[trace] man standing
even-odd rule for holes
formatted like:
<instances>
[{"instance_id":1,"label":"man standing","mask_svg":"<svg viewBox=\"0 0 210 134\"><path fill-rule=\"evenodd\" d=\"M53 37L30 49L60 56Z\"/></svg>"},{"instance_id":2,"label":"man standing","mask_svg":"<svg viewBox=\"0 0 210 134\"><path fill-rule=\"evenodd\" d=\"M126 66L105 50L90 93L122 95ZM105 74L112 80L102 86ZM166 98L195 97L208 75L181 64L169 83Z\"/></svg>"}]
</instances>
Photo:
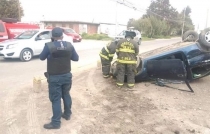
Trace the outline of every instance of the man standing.
<instances>
[{"instance_id":1,"label":"man standing","mask_svg":"<svg viewBox=\"0 0 210 134\"><path fill-rule=\"evenodd\" d=\"M109 73L110 75L110 70L111 62L113 58L116 51L117 41L116 39L115 41L113 41L109 43L104 47L102 49L99 55L100 55L102 67L103 76L104 78L108 78L110 77Z\"/></svg>"},{"instance_id":2,"label":"man standing","mask_svg":"<svg viewBox=\"0 0 210 134\"><path fill-rule=\"evenodd\" d=\"M72 113L71 111L72 99L71 101L70 91L72 83L71 64L71 60L74 61L78 61L79 57L73 46L70 42L62 41L63 37L63 30L57 27L52 30L52 37L54 41L52 42L46 43L44 48L41 54L40 55L40 59L44 61L47 57L47 73L44 73L47 75L49 91L49 98L52 103L52 107L53 115L49 124L45 124L43 128L50 129L59 129L60 127L61 122L60 120L62 116L65 120L70 120L70 117ZM61 105L61 98L63 99L64 107L64 111L62 114Z\"/></svg>"},{"instance_id":3,"label":"man standing","mask_svg":"<svg viewBox=\"0 0 210 134\"><path fill-rule=\"evenodd\" d=\"M124 78L126 73L127 77L128 88L133 88L135 83L135 79L136 65L137 62L136 57L138 55L139 51L139 47L137 43L132 39L136 36L135 32L131 31L126 31L125 35L125 39L118 41L117 48L116 50L118 58L117 59L117 81L116 85L119 89L120 88L124 85Z\"/></svg>"}]
</instances>

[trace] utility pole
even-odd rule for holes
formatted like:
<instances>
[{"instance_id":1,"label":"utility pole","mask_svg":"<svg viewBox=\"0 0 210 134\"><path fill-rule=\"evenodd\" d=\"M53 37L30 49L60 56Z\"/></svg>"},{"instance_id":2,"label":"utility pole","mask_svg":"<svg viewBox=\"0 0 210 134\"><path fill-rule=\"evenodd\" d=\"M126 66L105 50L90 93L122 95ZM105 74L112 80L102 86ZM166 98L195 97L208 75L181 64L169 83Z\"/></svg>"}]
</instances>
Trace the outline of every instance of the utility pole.
<instances>
[{"instance_id":1,"label":"utility pole","mask_svg":"<svg viewBox=\"0 0 210 134\"><path fill-rule=\"evenodd\" d=\"M185 6L184 12L184 16L182 28L182 37L183 35L184 28L185 20L185 16L186 8Z\"/></svg>"},{"instance_id":2,"label":"utility pole","mask_svg":"<svg viewBox=\"0 0 210 134\"><path fill-rule=\"evenodd\" d=\"M18 20L21 21L20 6L20 4L19 0L17 0L18 12Z\"/></svg>"},{"instance_id":3,"label":"utility pole","mask_svg":"<svg viewBox=\"0 0 210 134\"><path fill-rule=\"evenodd\" d=\"M115 23L115 36L117 36L118 26L118 19L117 21L118 13L118 9L117 11L118 6L118 2L116 2L116 15L115 20L116 18Z\"/></svg>"}]
</instances>

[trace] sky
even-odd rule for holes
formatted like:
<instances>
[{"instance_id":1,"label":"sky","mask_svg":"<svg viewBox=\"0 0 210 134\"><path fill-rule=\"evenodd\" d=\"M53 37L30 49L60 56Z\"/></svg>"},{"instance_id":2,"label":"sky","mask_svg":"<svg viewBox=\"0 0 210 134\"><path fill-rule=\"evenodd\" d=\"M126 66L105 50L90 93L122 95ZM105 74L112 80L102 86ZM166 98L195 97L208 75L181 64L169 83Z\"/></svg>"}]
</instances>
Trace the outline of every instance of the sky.
<instances>
[{"instance_id":1,"label":"sky","mask_svg":"<svg viewBox=\"0 0 210 134\"><path fill-rule=\"evenodd\" d=\"M141 17L145 12L149 5L151 0L126 0L134 4L137 8L142 11L136 11L125 6L118 4L112 0L20 0L22 6L24 10L24 16L21 21L30 22L38 22L41 20L58 20L63 21L67 20L72 21L78 21L93 22L116 23L116 20L120 24L127 24L128 20L131 18L137 19ZM179 12L183 10L186 6L190 6L192 10L191 17L195 26L195 28L204 29L206 25L207 13L209 8L209 16L208 25L210 28L210 0L170 0L171 5L179 11Z\"/></svg>"}]
</instances>

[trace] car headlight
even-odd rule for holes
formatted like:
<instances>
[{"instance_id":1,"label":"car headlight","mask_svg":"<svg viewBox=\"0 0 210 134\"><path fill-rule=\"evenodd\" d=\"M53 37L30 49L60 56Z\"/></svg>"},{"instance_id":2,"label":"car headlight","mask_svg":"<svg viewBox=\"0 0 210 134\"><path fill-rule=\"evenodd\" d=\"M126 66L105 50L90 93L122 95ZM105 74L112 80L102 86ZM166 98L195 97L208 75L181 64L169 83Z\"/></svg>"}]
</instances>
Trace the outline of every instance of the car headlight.
<instances>
[{"instance_id":1,"label":"car headlight","mask_svg":"<svg viewBox=\"0 0 210 134\"><path fill-rule=\"evenodd\" d=\"M7 45L6 49L11 49L16 47L16 44L11 44Z\"/></svg>"}]
</instances>

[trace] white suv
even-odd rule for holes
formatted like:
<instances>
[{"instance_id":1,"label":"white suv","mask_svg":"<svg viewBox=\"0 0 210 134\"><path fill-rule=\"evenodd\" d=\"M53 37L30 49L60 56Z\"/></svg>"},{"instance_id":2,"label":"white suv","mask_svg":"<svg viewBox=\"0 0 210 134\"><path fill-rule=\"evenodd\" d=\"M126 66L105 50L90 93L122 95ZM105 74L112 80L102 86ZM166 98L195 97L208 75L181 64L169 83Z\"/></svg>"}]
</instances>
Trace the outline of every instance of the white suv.
<instances>
[{"instance_id":1,"label":"white suv","mask_svg":"<svg viewBox=\"0 0 210 134\"><path fill-rule=\"evenodd\" d=\"M141 44L141 33L137 30L124 30L114 38L116 39L114 40L119 40L125 38L125 32L128 31L134 31L136 33L136 37L135 35L134 39L140 46Z\"/></svg>"}]
</instances>

